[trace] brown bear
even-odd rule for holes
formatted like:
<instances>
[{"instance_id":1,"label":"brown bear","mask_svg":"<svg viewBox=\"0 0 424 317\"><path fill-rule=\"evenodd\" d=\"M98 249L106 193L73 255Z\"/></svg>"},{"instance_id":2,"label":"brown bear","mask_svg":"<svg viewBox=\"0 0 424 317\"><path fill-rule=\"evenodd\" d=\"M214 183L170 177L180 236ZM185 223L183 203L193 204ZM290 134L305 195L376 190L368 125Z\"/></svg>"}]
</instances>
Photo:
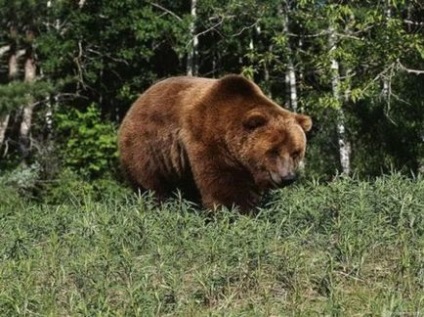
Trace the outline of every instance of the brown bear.
<instances>
[{"instance_id":1,"label":"brown bear","mask_svg":"<svg viewBox=\"0 0 424 317\"><path fill-rule=\"evenodd\" d=\"M260 88L248 79L238 75L228 75L220 79L212 79L193 77L173 77L154 84L135 101L122 122L119 133L119 148L121 165L130 182L137 188L154 191L157 198L161 200L178 188L195 199L198 194L204 207L214 209L218 206L237 206L243 211L251 210L259 200L264 191L290 184L295 178L295 171L305 154L306 140L305 133L313 126L310 117L285 110L264 95Z\"/></svg>"}]
</instances>

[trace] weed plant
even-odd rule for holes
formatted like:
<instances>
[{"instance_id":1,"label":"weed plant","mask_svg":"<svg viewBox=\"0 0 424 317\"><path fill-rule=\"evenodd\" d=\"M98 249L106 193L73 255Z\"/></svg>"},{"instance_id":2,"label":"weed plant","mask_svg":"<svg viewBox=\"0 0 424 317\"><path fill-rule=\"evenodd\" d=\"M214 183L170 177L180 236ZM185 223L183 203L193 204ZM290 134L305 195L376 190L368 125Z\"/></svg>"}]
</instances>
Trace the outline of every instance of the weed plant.
<instances>
[{"instance_id":1,"label":"weed plant","mask_svg":"<svg viewBox=\"0 0 424 317\"><path fill-rule=\"evenodd\" d=\"M424 182L423 178L409 179L394 174L369 182L340 178L328 184L312 182L276 191L255 216L246 216L225 209L211 216L178 196L158 207L149 194L143 196L111 190L102 195L81 191L76 195L70 191L63 202L47 199L43 202L26 200L10 188L1 188L0 203L0 316L338 316L422 316L424 312Z\"/></svg>"}]
</instances>

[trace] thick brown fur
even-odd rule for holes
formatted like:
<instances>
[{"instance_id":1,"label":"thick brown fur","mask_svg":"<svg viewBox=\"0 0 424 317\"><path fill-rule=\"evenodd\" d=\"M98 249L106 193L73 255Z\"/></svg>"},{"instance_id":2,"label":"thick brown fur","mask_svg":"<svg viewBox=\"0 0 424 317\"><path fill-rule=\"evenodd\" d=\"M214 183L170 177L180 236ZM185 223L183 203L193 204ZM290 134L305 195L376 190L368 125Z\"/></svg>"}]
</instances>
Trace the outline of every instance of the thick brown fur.
<instances>
[{"instance_id":1,"label":"thick brown fur","mask_svg":"<svg viewBox=\"0 0 424 317\"><path fill-rule=\"evenodd\" d=\"M128 178L135 187L154 191L159 199L163 199L178 188L195 198L198 194L204 207L214 209L218 206L238 206L242 211L247 211L254 207L265 190L281 186L293 180L295 171L304 156L306 145L305 132L311 128L312 122L308 116L293 113L282 108L265 96L257 85L241 76L229 75L219 79L211 79L192 77L176 77L167 79L152 86L133 104L123 121L119 133L119 147L121 164Z\"/></svg>"}]
</instances>

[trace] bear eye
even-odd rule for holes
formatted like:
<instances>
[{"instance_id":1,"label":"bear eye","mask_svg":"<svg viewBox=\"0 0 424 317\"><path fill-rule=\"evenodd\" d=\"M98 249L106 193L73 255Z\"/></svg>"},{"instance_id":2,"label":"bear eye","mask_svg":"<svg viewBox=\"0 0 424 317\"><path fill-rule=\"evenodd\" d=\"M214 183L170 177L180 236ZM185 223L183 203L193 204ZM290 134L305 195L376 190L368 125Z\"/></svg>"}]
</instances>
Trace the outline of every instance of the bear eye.
<instances>
[{"instance_id":1,"label":"bear eye","mask_svg":"<svg viewBox=\"0 0 424 317\"><path fill-rule=\"evenodd\" d=\"M279 156L280 153L279 148L273 148L269 150L268 153L272 156Z\"/></svg>"},{"instance_id":2,"label":"bear eye","mask_svg":"<svg viewBox=\"0 0 424 317\"><path fill-rule=\"evenodd\" d=\"M292 158L295 159L299 158L301 154L301 150L297 150L292 153Z\"/></svg>"}]
</instances>

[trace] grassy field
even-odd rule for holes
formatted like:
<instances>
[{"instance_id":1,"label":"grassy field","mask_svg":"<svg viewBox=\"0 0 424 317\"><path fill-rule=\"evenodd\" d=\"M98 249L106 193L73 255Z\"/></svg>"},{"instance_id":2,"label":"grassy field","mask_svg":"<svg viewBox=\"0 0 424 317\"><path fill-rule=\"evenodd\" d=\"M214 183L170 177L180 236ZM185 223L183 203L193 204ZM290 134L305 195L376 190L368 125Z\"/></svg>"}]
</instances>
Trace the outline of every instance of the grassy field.
<instances>
[{"instance_id":1,"label":"grassy field","mask_svg":"<svg viewBox=\"0 0 424 317\"><path fill-rule=\"evenodd\" d=\"M424 316L424 179L407 179L394 175L367 182L339 179L329 184L307 183L275 192L257 216L244 216L226 210L210 217L177 198L160 207L154 205L149 197L140 197L117 191L101 195L82 190L61 193L65 200L54 204L25 200L9 188L1 188L0 203L0 316L316 316Z\"/></svg>"}]
</instances>

